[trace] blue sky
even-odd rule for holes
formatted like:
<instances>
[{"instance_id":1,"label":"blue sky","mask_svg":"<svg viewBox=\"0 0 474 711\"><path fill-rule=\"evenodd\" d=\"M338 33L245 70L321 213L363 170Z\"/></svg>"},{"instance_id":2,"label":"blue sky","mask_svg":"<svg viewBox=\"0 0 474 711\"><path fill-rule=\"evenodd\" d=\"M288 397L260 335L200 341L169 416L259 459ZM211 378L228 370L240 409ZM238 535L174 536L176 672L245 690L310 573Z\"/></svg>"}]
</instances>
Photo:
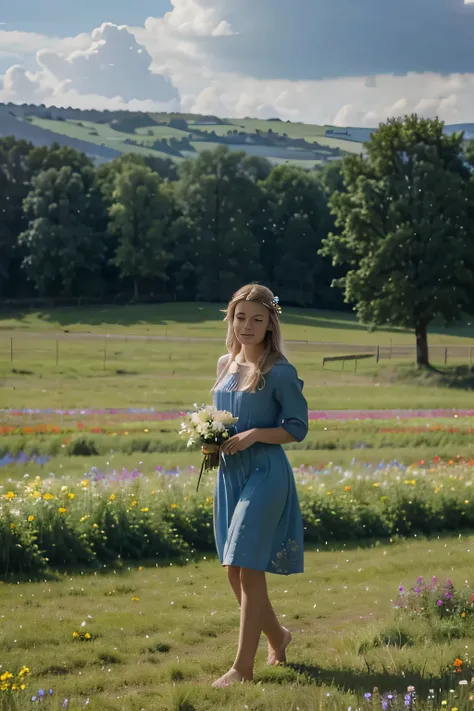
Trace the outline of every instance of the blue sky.
<instances>
[{"instance_id":1,"label":"blue sky","mask_svg":"<svg viewBox=\"0 0 474 711\"><path fill-rule=\"evenodd\" d=\"M5 29L33 32L64 37L87 32L107 21L112 21L117 24L142 25L148 16L161 16L173 8L168 0L6 0L0 4L0 22L6 23Z\"/></svg>"},{"instance_id":2,"label":"blue sky","mask_svg":"<svg viewBox=\"0 0 474 711\"><path fill-rule=\"evenodd\" d=\"M387 118L413 112L430 117L438 116L449 123L474 121L474 0L171 0L0 0L0 57L0 101L43 103L83 108L181 111L231 116L279 117L285 120L372 127Z\"/></svg>"}]
</instances>

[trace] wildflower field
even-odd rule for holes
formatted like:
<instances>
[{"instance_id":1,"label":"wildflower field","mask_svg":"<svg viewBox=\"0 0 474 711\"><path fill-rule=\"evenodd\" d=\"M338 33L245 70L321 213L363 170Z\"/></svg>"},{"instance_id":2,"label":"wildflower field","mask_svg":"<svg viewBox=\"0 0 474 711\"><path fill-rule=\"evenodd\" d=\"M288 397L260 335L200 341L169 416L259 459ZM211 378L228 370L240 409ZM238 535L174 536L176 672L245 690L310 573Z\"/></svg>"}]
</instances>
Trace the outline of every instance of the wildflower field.
<instances>
[{"instance_id":1,"label":"wildflower field","mask_svg":"<svg viewBox=\"0 0 474 711\"><path fill-rule=\"evenodd\" d=\"M197 449L189 450L178 434L182 413L195 402L209 402L219 344L194 342L129 346L118 367L85 357L86 345L80 341L68 364L57 367L42 350L43 341L30 337L38 347L23 354L22 368L0 361L5 395L0 416L0 711L42 708L141 711L273 710L396 711L400 710L466 711L474 708L474 575L474 404L468 384L412 380L407 364L367 364L355 373L321 368L320 356L294 345L288 351L306 382L311 422L306 441L286 447L295 475L305 523L305 574L289 577L269 576L270 592L278 615L294 634L287 665L267 668L263 637L254 682L225 690L212 689L209 684L231 665L236 650L239 609L215 555L212 526L213 474L206 474L198 494L195 489L202 456Z\"/></svg>"}]
</instances>

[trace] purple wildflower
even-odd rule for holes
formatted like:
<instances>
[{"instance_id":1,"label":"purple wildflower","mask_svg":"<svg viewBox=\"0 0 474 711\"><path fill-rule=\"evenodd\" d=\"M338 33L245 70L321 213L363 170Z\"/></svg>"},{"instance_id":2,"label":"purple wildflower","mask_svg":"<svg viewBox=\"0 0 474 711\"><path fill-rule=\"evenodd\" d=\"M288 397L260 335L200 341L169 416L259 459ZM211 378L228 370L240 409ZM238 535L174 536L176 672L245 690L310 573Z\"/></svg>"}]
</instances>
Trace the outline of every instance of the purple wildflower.
<instances>
[{"instance_id":1,"label":"purple wildflower","mask_svg":"<svg viewBox=\"0 0 474 711\"><path fill-rule=\"evenodd\" d=\"M63 701L62 707L65 709L68 709L69 702L68 698L65 698Z\"/></svg>"},{"instance_id":2,"label":"purple wildflower","mask_svg":"<svg viewBox=\"0 0 474 711\"><path fill-rule=\"evenodd\" d=\"M404 703L406 707L407 707L411 706L412 700L412 695L411 693L407 693L404 698Z\"/></svg>"},{"instance_id":3,"label":"purple wildflower","mask_svg":"<svg viewBox=\"0 0 474 711\"><path fill-rule=\"evenodd\" d=\"M383 711L387 711L389 706L389 704L388 700L383 698L381 702L382 709Z\"/></svg>"},{"instance_id":4,"label":"purple wildflower","mask_svg":"<svg viewBox=\"0 0 474 711\"><path fill-rule=\"evenodd\" d=\"M399 587L399 592L403 593L404 591L405 593L405 590L403 586L401 584Z\"/></svg>"},{"instance_id":5,"label":"purple wildflower","mask_svg":"<svg viewBox=\"0 0 474 711\"><path fill-rule=\"evenodd\" d=\"M421 575L419 578L418 576L417 583L420 584L423 582L423 578Z\"/></svg>"},{"instance_id":6,"label":"purple wildflower","mask_svg":"<svg viewBox=\"0 0 474 711\"><path fill-rule=\"evenodd\" d=\"M437 606L440 607L443 605L443 601L442 600L438 600L437 602Z\"/></svg>"},{"instance_id":7,"label":"purple wildflower","mask_svg":"<svg viewBox=\"0 0 474 711\"><path fill-rule=\"evenodd\" d=\"M421 588L417 587L415 589L414 587L414 592L418 594L422 591L419 589Z\"/></svg>"},{"instance_id":8,"label":"purple wildflower","mask_svg":"<svg viewBox=\"0 0 474 711\"><path fill-rule=\"evenodd\" d=\"M372 695L370 692L368 692L364 694L364 697L367 699L371 699Z\"/></svg>"},{"instance_id":9,"label":"purple wildflower","mask_svg":"<svg viewBox=\"0 0 474 711\"><path fill-rule=\"evenodd\" d=\"M445 594L445 598L448 599L452 599L453 597L452 593L448 592Z\"/></svg>"},{"instance_id":10,"label":"purple wildflower","mask_svg":"<svg viewBox=\"0 0 474 711\"><path fill-rule=\"evenodd\" d=\"M43 697L45 695L45 691L43 689L39 689L38 693L38 697Z\"/></svg>"},{"instance_id":11,"label":"purple wildflower","mask_svg":"<svg viewBox=\"0 0 474 711\"><path fill-rule=\"evenodd\" d=\"M32 696L31 700L32 702L36 702L38 698L35 694L34 696Z\"/></svg>"}]
</instances>

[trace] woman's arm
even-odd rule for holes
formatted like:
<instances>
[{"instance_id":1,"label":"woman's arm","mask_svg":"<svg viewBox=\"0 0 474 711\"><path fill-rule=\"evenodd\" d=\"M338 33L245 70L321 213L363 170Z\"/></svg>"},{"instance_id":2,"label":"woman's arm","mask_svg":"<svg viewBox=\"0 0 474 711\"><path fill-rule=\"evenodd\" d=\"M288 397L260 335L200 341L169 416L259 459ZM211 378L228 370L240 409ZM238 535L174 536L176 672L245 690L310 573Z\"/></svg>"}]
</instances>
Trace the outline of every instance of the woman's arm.
<instances>
[{"instance_id":1,"label":"woman's arm","mask_svg":"<svg viewBox=\"0 0 474 711\"><path fill-rule=\"evenodd\" d=\"M232 455L249 448L257 442L276 445L281 444L286 444L297 441L289 432L282 427L277 427L273 428L253 428L237 434L231 437L222 444L220 448L220 453Z\"/></svg>"},{"instance_id":2,"label":"woman's arm","mask_svg":"<svg viewBox=\"0 0 474 711\"><path fill-rule=\"evenodd\" d=\"M253 433L255 443L256 442L268 444L287 444L298 441L286 430L281 426L274 428L254 428Z\"/></svg>"}]
</instances>

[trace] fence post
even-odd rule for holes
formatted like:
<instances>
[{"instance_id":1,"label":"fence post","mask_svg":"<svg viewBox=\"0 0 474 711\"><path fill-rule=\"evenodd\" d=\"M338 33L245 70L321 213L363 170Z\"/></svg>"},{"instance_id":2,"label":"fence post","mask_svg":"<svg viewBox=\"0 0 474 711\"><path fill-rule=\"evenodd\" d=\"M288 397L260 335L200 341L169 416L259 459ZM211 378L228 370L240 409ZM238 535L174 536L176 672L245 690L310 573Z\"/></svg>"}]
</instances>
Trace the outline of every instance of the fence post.
<instances>
[{"instance_id":1,"label":"fence post","mask_svg":"<svg viewBox=\"0 0 474 711\"><path fill-rule=\"evenodd\" d=\"M445 365L447 365L448 359L448 347L445 347Z\"/></svg>"},{"instance_id":2,"label":"fence post","mask_svg":"<svg viewBox=\"0 0 474 711\"><path fill-rule=\"evenodd\" d=\"M56 340L56 366L58 366L59 360L59 340Z\"/></svg>"},{"instance_id":3,"label":"fence post","mask_svg":"<svg viewBox=\"0 0 474 711\"><path fill-rule=\"evenodd\" d=\"M380 347L381 346L377 345L377 349L376 362L378 363L380 359Z\"/></svg>"},{"instance_id":4,"label":"fence post","mask_svg":"<svg viewBox=\"0 0 474 711\"><path fill-rule=\"evenodd\" d=\"M107 341L105 338L104 342L104 346L103 363L103 368L105 371L106 367L107 349Z\"/></svg>"},{"instance_id":5,"label":"fence post","mask_svg":"<svg viewBox=\"0 0 474 711\"><path fill-rule=\"evenodd\" d=\"M473 349L471 346L470 351L470 366L472 366L472 359L473 353Z\"/></svg>"},{"instance_id":6,"label":"fence post","mask_svg":"<svg viewBox=\"0 0 474 711\"><path fill-rule=\"evenodd\" d=\"M12 363L13 361L13 337L11 337L10 341L10 359Z\"/></svg>"}]
</instances>

